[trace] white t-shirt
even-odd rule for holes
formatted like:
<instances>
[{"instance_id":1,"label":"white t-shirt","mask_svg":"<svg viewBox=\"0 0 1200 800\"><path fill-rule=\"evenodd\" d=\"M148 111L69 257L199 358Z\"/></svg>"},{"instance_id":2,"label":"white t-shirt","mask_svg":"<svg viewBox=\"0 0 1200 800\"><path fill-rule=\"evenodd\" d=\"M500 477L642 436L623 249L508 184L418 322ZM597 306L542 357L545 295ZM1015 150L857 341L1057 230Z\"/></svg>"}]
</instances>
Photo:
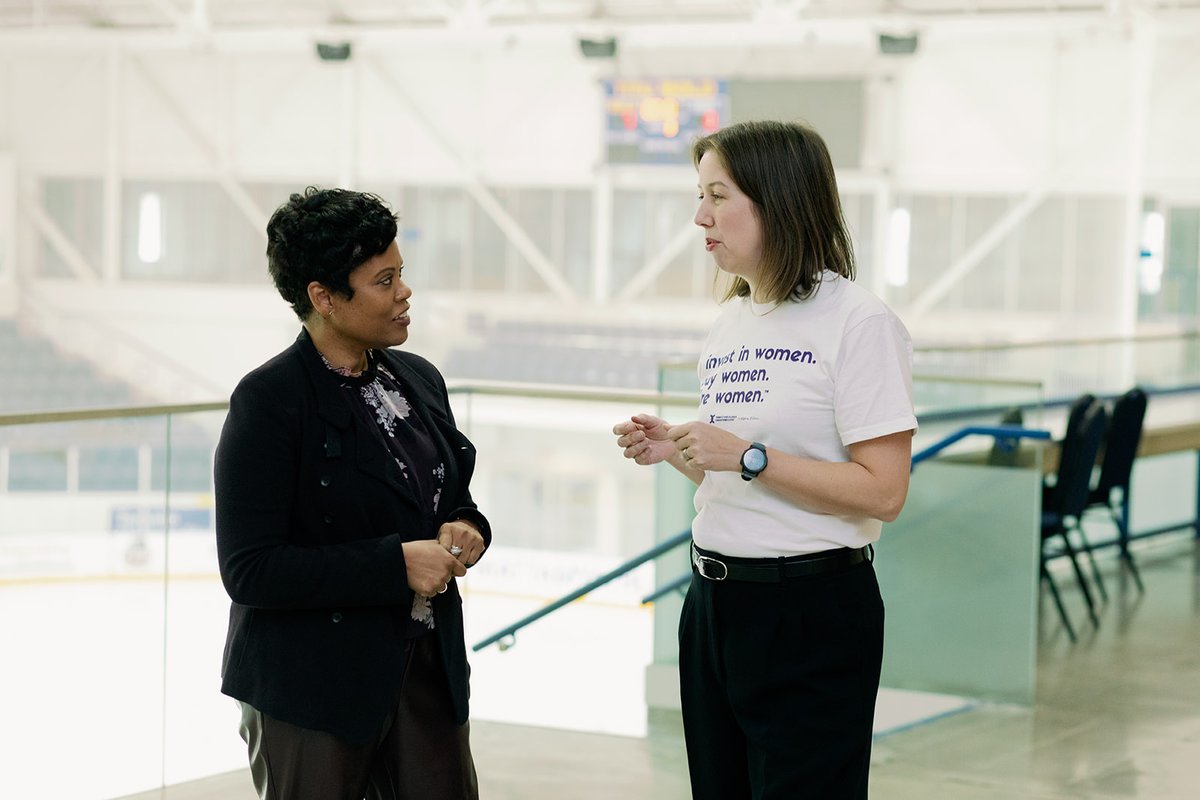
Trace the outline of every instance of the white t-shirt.
<instances>
[{"instance_id":1,"label":"white t-shirt","mask_svg":"<svg viewBox=\"0 0 1200 800\"><path fill-rule=\"evenodd\" d=\"M730 301L712 328L698 364L700 391L699 419L782 452L828 462L848 462L848 445L917 427L912 397L912 343L905 326L883 302L852 282L826 270L819 290L806 300L773 306L740 298ZM795 555L843 547L857 548L878 540L883 523L869 517L833 515L806 509L765 488L759 481L744 481L738 471L707 472L695 495L694 540L698 546L732 556L769 557Z\"/></svg>"}]
</instances>

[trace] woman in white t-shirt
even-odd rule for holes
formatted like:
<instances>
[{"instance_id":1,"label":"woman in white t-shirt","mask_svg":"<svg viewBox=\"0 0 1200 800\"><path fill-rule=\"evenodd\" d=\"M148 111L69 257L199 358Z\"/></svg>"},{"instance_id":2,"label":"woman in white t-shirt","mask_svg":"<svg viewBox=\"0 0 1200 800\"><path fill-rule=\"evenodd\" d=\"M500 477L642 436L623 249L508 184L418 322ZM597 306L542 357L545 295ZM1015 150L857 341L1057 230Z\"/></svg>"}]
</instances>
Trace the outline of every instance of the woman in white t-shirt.
<instances>
[{"instance_id":1,"label":"woman in white t-shirt","mask_svg":"<svg viewBox=\"0 0 1200 800\"><path fill-rule=\"evenodd\" d=\"M907 494L915 418L911 382L912 343L904 326L885 304L854 283L854 258L828 150L816 131L796 123L753 122L734 125L695 141L692 152L699 178L699 207L695 217L717 266L734 278L699 360L700 399L698 419L675 425L648 414L636 415L614 427L618 445L638 464L669 463L698 485L693 533L693 578L681 612L679 657L683 716L693 797L715 800L867 797L872 725L882 659L883 606L871 561L883 522L897 518Z\"/></svg>"}]
</instances>

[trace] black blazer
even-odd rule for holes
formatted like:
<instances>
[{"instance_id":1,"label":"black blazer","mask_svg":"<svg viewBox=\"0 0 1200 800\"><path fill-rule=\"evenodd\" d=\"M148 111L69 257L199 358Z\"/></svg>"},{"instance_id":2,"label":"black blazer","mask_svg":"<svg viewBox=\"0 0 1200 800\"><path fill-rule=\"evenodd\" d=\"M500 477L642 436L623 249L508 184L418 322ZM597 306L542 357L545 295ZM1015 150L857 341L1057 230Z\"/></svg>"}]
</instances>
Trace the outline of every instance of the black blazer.
<instances>
[{"instance_id":1,"label":"black blazer","mask_svg":"<svg viewBox=\"0 0 1200 800\"><path fill-rule=\"evenodd\" d=\"M323 363L306 330L292 346L242 379L233 393L215 459L216 538L221 577L232 602L222 669L222 691L277 719L363 744L377 736L397 701L404 665L404 631L415 593L408 587L402 542L434 538L441 523L462 518L476 525L490 545L491 527L472 501L468 487L475 463L475 448L455 427L444 381L435 367L419 356L395 350L377 351L400 382L413 409L419 414L447 463L439 516L423 514L392 456L356 418L335 376ZM446 592L433 597L432 608L457 724L467 721L469 689L460 593L452 580Z\"/></svg>"}]
</instances>

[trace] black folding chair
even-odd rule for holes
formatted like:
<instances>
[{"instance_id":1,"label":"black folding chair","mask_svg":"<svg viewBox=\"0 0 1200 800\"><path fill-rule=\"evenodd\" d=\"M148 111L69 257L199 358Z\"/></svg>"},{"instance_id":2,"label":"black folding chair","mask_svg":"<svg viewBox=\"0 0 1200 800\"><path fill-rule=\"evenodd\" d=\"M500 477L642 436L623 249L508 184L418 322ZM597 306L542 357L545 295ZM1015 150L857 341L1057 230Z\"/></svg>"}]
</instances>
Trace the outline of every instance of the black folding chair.
<instances>
[{"instance_id":1,"label":"black folding chair","mask_svg":"<svg viewBox=\"0 0 1200 800\"><path fill-rule=\"evenodd\" d=\"M1132 468L1141 439L1148 401L1146 393L1140 387L1135 387L1115 399L1106 436L1098 481L1089 496L1086 509L1106 508L1118 530L1119 560L1128 568L1140 593L1145 593L1138 569L1129 550L1129 505ZM1113 500L1113 490L1121 490L1119 503Z\"/></svg>"},{"instance_id":2,"label":"black folding chair","mask_svg":"<svg viewBox=\"0 0 1200 800\"><path fill-rule=\"evenodd\" d=\"M1063 437L1058 443L1061 449L1064 442L1073 435L1084 415L1098 399L1092 393L1082 393L1070 406L1066 427ZM1055 475L1055 482L1049 482L1043 479L1043 508L1053 507L1055 503L1053 495L1057 484L1057 475Z\"/></svg>"},{"instance_id":3,"label":"black folding chair","mask_svg":"<svg viewBox=\"0 0 1200 800\"><path fill-rule=\"evenodd\" d=\"M1082 414L1075 427L1062 442L1057 479L1050 506L1043 506L1041 525L1042 549L1040 570L1041 576L1048 586L1070 640L1076 641L1076 635L1067 615L1056 583L1047 567L1049 559L1065 554L1070 560L1074 573L1094 627L1099 625L1095 602L1078 560L1076 549L1070 538L1071 531L1080 532L1080 520L1091 494L1091 475L1107 428L1108 416L1103 404L1094 401ZM1047 544L1051 539L1061 543L1061 551L1048 551Z\"/></svg>"}]
</instances>

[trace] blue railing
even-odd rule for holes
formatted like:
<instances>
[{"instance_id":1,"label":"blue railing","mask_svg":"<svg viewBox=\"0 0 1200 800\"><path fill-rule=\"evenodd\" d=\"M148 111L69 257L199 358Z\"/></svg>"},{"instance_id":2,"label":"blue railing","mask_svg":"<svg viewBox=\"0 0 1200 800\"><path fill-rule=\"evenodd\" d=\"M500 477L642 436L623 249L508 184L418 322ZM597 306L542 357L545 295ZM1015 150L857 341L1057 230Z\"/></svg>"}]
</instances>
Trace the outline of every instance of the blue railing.
<instances>
[{"instance_id":1,"label":"blue railing","mask_svg":"<svg viewBox=\"0 0 1200 800\"><path fill-rule=\"evenodd\" d=\"M478 651L491 644L499 642L502 650L506 649L515 643L515 635L518 630L572 602L649 561L690 540L691 533L689 529L661 542L654 547L591 581L536 612L529 615L473 645L473 650Z\"/></svg>"},{"instance_id":2,"label":"blue railing","mask_svg":"<svg viewBox=\"0 0 1200 800\"><path fill-rule=\"evenodd\" d=\"M647 562L691 541L691 529L671 536L644 552L533 613L517 621L473 645L474 652L495 643L504 651L514 644L517 631L550 614L629 572ZM1050 440L1050 433L1044 430L1030 429L1017 425L995 425L991 426L967 426L912 456L913 467L967 437L974 435L985 435L1008 440L1022 438ZM661 586L640 601L644 606L671 592L680 589L690 581L691 576L689 572Z\"/></svg>"}]
</instances>

